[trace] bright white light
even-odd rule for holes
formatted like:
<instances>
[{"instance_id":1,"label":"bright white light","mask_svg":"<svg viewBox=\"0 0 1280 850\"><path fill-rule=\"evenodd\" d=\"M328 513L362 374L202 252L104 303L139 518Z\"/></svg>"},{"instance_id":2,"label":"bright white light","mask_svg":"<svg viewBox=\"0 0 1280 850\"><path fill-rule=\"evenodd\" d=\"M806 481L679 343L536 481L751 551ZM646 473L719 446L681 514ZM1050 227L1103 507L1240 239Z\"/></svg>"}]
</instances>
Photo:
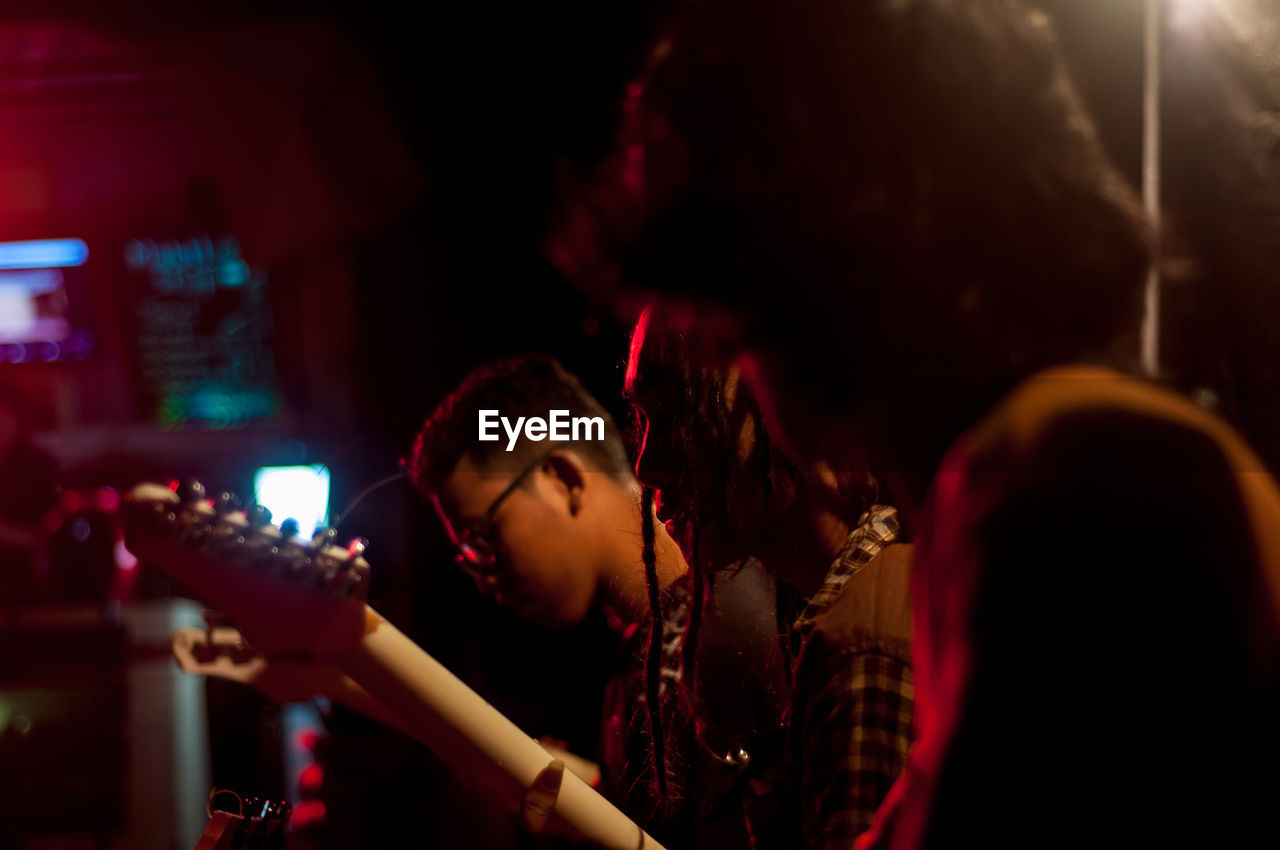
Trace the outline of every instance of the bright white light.
<instances>
[{"instance_id":1,"label":"bright white light","mask_svg":"<svg viewBox=\"0 0 1280 850\"><path fill-rule=\"evenodd\" d=\"M49 239L0 243L0 269L25 269L70 267L83 265L87 261L89 253L86 243L80 239Z\"/></svg>"},{"instance_id":2,"label":"bright white light","mask_svg":"<svg viewBox=\"0 0 1280 850\"><path fill-rule=\"evenodd\" d=\"M278 526L286 519L292 518L297 521L300 536L308 540L315 530L327 524L330 483L330 472L323 464L306 466L290 466L264 467L257 470L254 479L254 501L271 511L273 523Z\"/></svg>"},{"instance_id":3,"label":"bright white light","mask_svg":"<svg viewBox=\"0 0 1280 850\"><path fill-rule=\"evenodd\" d=\"M1246 42L1251 52L1261 52L1265 55L1255 57L1263 63L1263 67L1270 67L1273 51L1271 47L1276 31L1276 22L1271 13L1262 11L1265 4L1252 0L1169 0L1168 16L1171 32L1183 35L1204 31L1212 26L1225 27L1236 38Z\"/></svg>"},{"instance_id":4,"label":"bright white light","mask_svg":"<svg viewBox=\"0 0 1280 850\"><path fill-rule=\"evenodd\" d=\"M1190 26L1196 25L1205 19L1211 7L1218 6L1217 0L1169 0L1169 20L1174 29L1180 29Z\"/></svg>"},{"instance_id":5,"label":"bright white light","mask_svg":"<svg viewBox=\"0 0 1280 850\"><path fill-rule=\"evenodd\" d=\"M37 321L36 305L24 291L0 289L0 339L16 339L25 340Z\"/></svg>"}]
</instances>

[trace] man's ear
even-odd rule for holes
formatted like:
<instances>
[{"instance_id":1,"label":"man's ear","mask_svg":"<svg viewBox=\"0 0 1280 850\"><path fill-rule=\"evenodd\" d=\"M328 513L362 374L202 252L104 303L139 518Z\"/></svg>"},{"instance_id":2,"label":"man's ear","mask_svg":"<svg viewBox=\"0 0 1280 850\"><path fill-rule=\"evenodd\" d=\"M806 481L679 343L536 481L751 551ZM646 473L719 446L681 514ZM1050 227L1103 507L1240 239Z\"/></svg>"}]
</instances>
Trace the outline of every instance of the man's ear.
<instances>
[{"instance_id":1,"label":"man's ear","mask_svg":"<svg viewBox=\"0 0 1280 850\"><path fill-rule=\"evenodd\" d=\"M563 495L571 515L577 515L582 507L588 480L586 465L580 455L570 450L557 450L548 456L540 471L550 479L550 483L557 492Z\"/></svg>"}]
</instances>

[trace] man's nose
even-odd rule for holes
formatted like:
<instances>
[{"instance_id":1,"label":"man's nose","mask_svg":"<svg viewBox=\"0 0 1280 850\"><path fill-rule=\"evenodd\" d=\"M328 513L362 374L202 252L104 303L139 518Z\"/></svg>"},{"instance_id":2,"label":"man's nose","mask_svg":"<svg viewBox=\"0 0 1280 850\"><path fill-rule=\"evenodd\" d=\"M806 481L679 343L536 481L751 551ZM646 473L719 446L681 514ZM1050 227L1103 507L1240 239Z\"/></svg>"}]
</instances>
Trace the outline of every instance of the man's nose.
<instances>
[{"instance_id":1,"label":"man's nose","mask_svg":"<svg viewBox=\"0 0 1280 850\"><path fill-rule=\"evenodd\" d=\"M637 458L636 467L636 475L642 484L660 490L672 487L674 476L671 460L673 453L660 444L660 441L652 441Z\"/></svg>"}]
</instances>

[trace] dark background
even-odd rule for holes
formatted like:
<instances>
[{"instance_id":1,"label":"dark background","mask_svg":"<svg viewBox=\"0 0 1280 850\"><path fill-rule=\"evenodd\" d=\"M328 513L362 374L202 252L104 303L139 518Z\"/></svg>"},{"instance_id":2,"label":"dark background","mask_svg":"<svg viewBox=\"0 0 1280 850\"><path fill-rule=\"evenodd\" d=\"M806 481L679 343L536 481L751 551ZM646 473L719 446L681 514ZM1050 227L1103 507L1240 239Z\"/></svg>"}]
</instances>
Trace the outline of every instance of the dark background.
<instances>
[{"instance_id":1,"label":"dark background","mask_svg":"<svg viewBox=\"0 0 1280 850\"><path fill-rule=\"evenodd\" d=\"M145 233L233 232L270 275L279 383L287 411L280 421L224 432L155 430L139 399L127 304L118 276L103 275L94 294L102 323L98 354L84 364L0 364L0 376L29 394L47 445L62 463L68 486L127 486L140 478L190 475L244 491L252 468L270 462L328 462L334 470L334 509L397 468L422 417L465 372L485 359L522 350L555 353L625 422L628 415L619 394L627 331L617 318L565 284L542 256L541 241L564 175L584 172L610 148L622 90L670 3L565 1L544 4L337 2L68 3L10 3L0 15L0 121L23 128L61 169L43 205L0 204L0 240L77 233L102 246ZM1237 117L1215 86L1248 76L1193 44L1173 49L1166 70L1166 196L1178 249L1197 259L1168 298L1165 360L1177 385L1200 392L1246 431L1269 461L1280 459L1274 290L1274 217L1264 178L1247 163L1275 157L1275 147L1232 128ZM370 537L374 603L533 734L554 734L589 755L596 735L598 689L615 649L599 622L559 634L519 622L480 597L451 569L441 533L401 481L376 492L344 520L342 532ZM339 714L332 721L328 779L333 846L389 846L408 825L437 839L433 846L473 846L481 809L428 754L370 724ZM1141 155L1141 4L1112 0L1045 0L1108 149L1136 183ZM279 766L223 755L220 769L234 781L271 786ZM1238 85L1268 105L1274 76ZM259 712L251 697L232 695L225 716ZM1263 4L1239 3L1259 20L1274 20Z\"/></svg>"}]
</instances>

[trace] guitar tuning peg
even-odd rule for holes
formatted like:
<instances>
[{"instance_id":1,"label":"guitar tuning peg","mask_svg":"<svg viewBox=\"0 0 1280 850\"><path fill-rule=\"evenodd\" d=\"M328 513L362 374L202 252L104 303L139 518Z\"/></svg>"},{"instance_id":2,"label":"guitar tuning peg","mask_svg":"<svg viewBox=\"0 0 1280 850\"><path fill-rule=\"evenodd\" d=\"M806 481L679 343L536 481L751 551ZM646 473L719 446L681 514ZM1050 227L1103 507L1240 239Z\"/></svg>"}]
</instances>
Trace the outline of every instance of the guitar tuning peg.
<instances>
[{"instance_id":1,"label":"guitar tuning peg","mask_svg":"<svg viewBox=\"0 0 1280 850\"><path fill-rule=\"evenodd\" d=\"M176 493L184 504L189 504L206 499L206 490L203 484L197 479L187 479L179 484Z\"/></svg>"},{"instance_id":2,"label":"guitar tuning peg","mask_svg":"<svg viewBox=\"0 0 1280 850\"><path fill-rule=\"evenodd\" d=\"M271 525L272 518L271 513L268 509L260 505L254 505L247 513L247 519L249 527L256 530Z\"/></svg>"},{"instance_id":3,"label":"guitar tuning peg","mask_svg":"<svg viewBox=\"0 0 1280 850\"><path fill-rule=\"evenodd\" d=\"M295 537L299 534L299 526L296 518L287 518L281 524L279 529L281 534L285 539L289 539Z\"/></svg>"},{"instance_id":4,"label":"guitar tuning peg","mask_svg":"<svg viewBox=\"0 0 1280 850\"><path fill-rule=\"evenodd\" d=\"M224 515L238 510L242 507L242 503L237 494L232 491L227 490L220 492L214 501L215 510L218 515Z\"/></svg>"},{"instance_id":5,"label":"guitar tuning peg","mask_svg":"<svg viewBox=\"0 0 1280 850\"><path fill-rule=\"evenodd\" d=\"M312 538L312 548L318 551L323 549L327 546L331 545L335 542L337 533L336 529L329 527L317 529Z\"/></svg>"}]
</instances>

